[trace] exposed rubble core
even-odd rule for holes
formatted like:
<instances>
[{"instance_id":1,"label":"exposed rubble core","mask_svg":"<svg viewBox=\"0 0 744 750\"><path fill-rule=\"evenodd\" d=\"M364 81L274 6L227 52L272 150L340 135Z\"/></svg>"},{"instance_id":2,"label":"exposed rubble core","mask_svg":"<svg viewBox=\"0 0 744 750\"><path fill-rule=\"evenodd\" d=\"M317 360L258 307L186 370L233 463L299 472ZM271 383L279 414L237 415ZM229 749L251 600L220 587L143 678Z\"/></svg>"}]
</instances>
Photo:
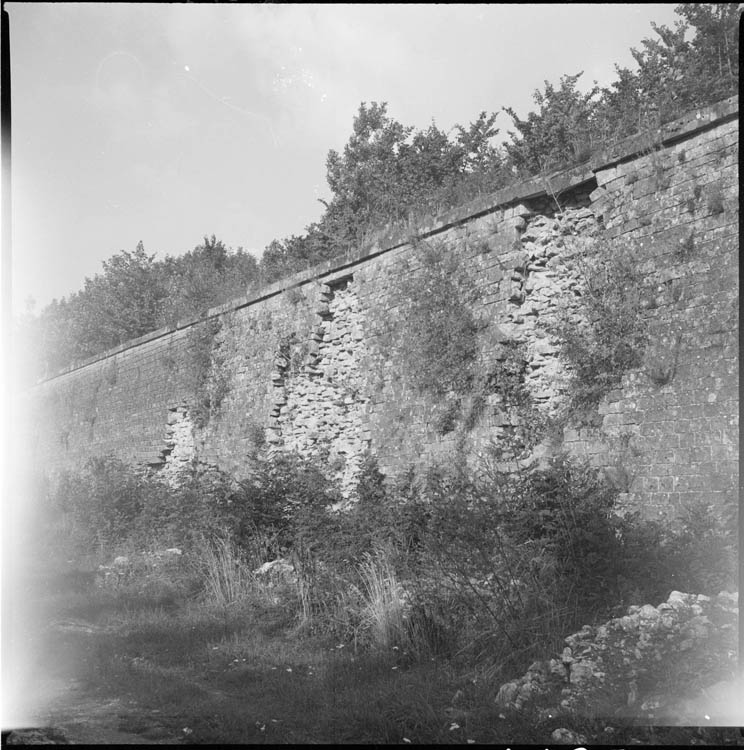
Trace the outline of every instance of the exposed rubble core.
<instances>
[{"instance_id":1,"label":"exposed rubble core","mask_svg":"<svg viewBox=\"0 0 744 750\"><path fill-rule=\"evenodd\" d=\"M166 447L164 451L164 464L161 470L162 477L172 481L178 474L192 466L197 454L194 436L194 425L189 415L188 408L183 406L173 408L169 411L166 441Z\"/></svg>"},{"instance_id":2,"label":"exposed rubble core","mask_svg":"<svg viewBox=\"0 0 744 750\"><path fill-rule=\"evenodd\" d=\"M347 497L351 495L366 451L369 447L371 434L364 424L364 415L367 399L364 394L359 362L364 350L364 334L362 317L353 281L350 277L331 287L323 289L309 341L291 344L275 359L276 371L271 375L274 388L271 434L269 442L308 457L323 457L331 467L338 466L334 477L340 481L342 490Z\"/></svg>"},{"instance_id":3,"label":"exposed rubble core","mask_svg":"<svg viewBox=\"0 0 744 750\"><path fill-rule=\"evenodd\" d=\"M560 358L560 344L548 329L555 323L558 312L565 309L581 286L577 273L565 265L565 258L577 251L571 241L577 237L592 237L600 228L590 207L567 207L555 215L533 212L525 219L520 241L523 253L523 265L514 269L511 275L511 288L504 322L499 323L502 331L514 341L525 344L528 356L526 384L537 407L552 415L560 405L561 397L565 391L566 369Z\"/></svg>"}]
</instances>

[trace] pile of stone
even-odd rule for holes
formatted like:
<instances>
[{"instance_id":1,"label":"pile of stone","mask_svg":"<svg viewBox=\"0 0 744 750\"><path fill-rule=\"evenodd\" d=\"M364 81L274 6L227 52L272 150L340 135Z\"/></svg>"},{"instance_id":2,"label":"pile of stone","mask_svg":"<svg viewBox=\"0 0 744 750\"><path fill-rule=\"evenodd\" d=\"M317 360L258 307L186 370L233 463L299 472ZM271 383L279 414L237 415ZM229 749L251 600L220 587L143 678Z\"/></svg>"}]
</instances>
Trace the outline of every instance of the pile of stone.
<instances>
[{"instance_id":1,"label":"pile of stone","mask_svg":"<svg viewBox=\"0 0 744 750\"><path fill-rule=\"evenodd\" d=\"M630 716L660 723L685 723L696 726L729 724L732 712L742 711L744 699L739 704L732 693L728 703L711 700L711 695L735 689L734 680L737 666L736 643L738 628L738 594L723 592L714 598L672 591L667 601L657 606L631 606L625 616L613 619L598 627L586 626L565 639L566 646L560 657L533 664L523 677L501 685L496 701L499 708L515 710L537 706L540 718L596 712L599 698L615 702L611 709L614 716ZM683 695L689 686L670 684L670 675L681 673L680 662L705 666L693 671L693 680L710 681L710 686L704 690L699 687L694 695Z\"/></svg>"}]
</instances>

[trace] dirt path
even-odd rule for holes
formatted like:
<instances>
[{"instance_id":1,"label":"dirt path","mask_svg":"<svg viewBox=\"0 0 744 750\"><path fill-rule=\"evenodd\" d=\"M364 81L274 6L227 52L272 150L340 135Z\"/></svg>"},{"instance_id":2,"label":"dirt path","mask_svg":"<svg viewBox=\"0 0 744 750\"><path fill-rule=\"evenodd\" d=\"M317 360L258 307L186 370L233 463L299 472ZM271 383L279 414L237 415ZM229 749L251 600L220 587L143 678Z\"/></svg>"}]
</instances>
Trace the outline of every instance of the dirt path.
<instances>
[{"instance_id":1,"label":"dirt path","mask_svg":"<svg viewBox=\"0 0 744 750\"><path fill-rule=\"evenodd\" d=\"M60 744L180 744L183 738L175 736L173 731L160 723L157 716L145 714L135 702L108 698L91 694L79 683L70 681L59 685L60 696L56 704L52 706L41 726L30 730L17 730L8 737L8 744L44 744L50 741Z\"/></svg>"},{"instance_id":2,"label":"dirt path","mask_svg":"<svg viewBox=\"0 0 744 750\"><path fill-rule=\"evenodd\" d=\"M189 737L176 727L179 718L161 716L129 697L99 693L84 676L96 667L94 646L104 629L78 617L69 617L62 614L69 597L75 595L75 572L70 563L46 549L37 541L18 548L12 562L12 575L3 578L9 584L3 596L3 678L2 682L3 740L6 744L179 744Z\"/></svg>"},{"instance_id":3,"label":"dirt path","mask_svg":"<svg viewBox=\"0 0 744 750\"><path fill-rule=\"evenodd\" d=\"M102 694L87 686L85 680L78 677L86 649L85 640L92 640L102 629L80 620L65 619L51 622L41 638L37 635L34 639L38 648L33 659L27 659L25 672L16 685L17 689L29 691L29 698L35 695L39 704L31 709L33 725L15 728L6 738L7 744L181 744L188 735L173 728L174 717L161 716L158 711L146 709L133 699Z\"/></svg>"}]
</instances>

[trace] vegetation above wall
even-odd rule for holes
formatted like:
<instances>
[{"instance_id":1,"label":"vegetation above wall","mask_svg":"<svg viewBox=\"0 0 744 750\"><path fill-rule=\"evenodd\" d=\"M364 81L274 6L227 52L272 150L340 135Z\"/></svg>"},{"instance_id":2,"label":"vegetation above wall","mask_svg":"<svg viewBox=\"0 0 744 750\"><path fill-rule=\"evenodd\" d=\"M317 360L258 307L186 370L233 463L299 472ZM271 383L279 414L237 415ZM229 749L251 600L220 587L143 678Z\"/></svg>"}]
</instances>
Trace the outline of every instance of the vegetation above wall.
<instances>
[{"instance_id":1,"label":"vegetation above wall","mask_svg":"<svg viewBox=\"0 0 744 750\"><path fill-rule=\"evenodd\" d=\"M209 309L228 299L244 295L247 290L259 286L259 267L254 257L240 248L234 252L213 236L179 258L168 256L161 262L147 253L141 241L134 252L122 251L103 263L103 273L86 279L84 289L59 301L55 300L37 316L28 316L19 322L26 335L18 335L19 341L29 337L33 343L28 365L34 377L49 376L74 361L87 358L161 327L170 326L185 318L201 316Z\"/></svg>"},{"instance_id":2,"label":"vegetation above wall","mask_svg":"<svg viewBox=\"0 0 744 750\"><path fill-rule=\"evenodd\" d=\"M357 247L370 231L417 213L432 214L526 178L585 161L591 152L637 132L655 132L659 125L693 108L736 94L738 83L738 12L735 4L691 4L678 5L679 21L675 29L652 25L658 38L642 40L641 49L632 51L638 70L616 67L617 79L608 87L582 92L577 88L581 73L561 77L558 87L546 81L544 90L533 94L537 109L522 119L510 107L505 107L515 126L501 149L493 146L496 112L483 112L466 127L456 125L453 138L433 124L422 132L391 119L385 103L362 103L354 120L352 134L342 153L330 151L326 162L328 183L332 194L319 221L308 227L306 234L270 243L259 264L248 252L229 250L213 236L183 256L156 262L140 243L134 252L122 251L103 264L103 273L85 281L84 289L47 306L38 316L29 314L19 321L18 342L30 342L24 379L48 376L66 366L182 318L202 315L206 310L257 287Z\"/></svg>"},{"instance_id":3,"label":"vegetation above wall","mask_svg":"<svg viewBox=\"0 0 744 750\"><path fill-rule=\"evenodd\" d=\"M516 127L500 150L493 147L490 140L499 133L494 124L497 112L483 112L468 127L456 126L454 141L434 125L417 133L388 116L385 104L362 104L354 121L353 132L342 154L330 151L327 159L328 181L333 196L320 220L309 227L305 235L272 243L261 261L268 279L274 279L342 253L361 242L366 233L415 213L434 214L525 178L586 161L594 149L603 148L631 134L653 129L697 106L706 105L735 94L738 89L738 10L731 4L682 4L675 9L681 18L674 30L653 24L658 39L643 39L640 50L630 50L638 66L637 72L616 66L617 80L604 89L596 85L586 94L576 89L581 73L561 77L558 88L546 80L544 91L536 91L533 98L538 108L522 120L509 106L504 108Z\"/></svg>"}]
</instances>

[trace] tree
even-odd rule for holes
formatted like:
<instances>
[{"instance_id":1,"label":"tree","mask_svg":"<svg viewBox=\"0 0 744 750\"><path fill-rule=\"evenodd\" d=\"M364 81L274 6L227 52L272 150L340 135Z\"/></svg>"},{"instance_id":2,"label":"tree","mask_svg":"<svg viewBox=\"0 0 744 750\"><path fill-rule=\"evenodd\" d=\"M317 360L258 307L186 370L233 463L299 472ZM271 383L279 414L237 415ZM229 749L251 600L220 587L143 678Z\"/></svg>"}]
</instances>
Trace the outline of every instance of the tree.
<instances>
[{"instance_id":1,"label":"tree","mask_svg":"<svg viewBox=\"0 0 744 750\"><path fill-rule=\"evenodd\" d=\"M201 315L208 309L245 293L260 282L269 282L359 247L367 232L409 217L413 211L437 212L503 186L514 178L534 175L583 161L595 147L657 125L694 107L709 104L736 93L738 82L738 8L733 4L686 3L675 8L680 18L673 29L652 23L655 38L642 39L640 48L631 50L638 70L616 67L617 80L601 91L595 84L586 94L576 88L582 73L561 77L557 88L545 80L545 89L533 92L537 109L521 120L511 108L503 108L511 117L515 128L502 148L494 147L496 114L483 111L467 128L459 125L445 133L433 123L420 132L389 117L386 103L361 103L353 122L351 135L341 153L331 150L326 159L327 179L332 194L319 221L308 226L305 234L270 243L259 264L250 254L226 248L214 235L183 256L156 262L139 243L134 253L122 251L103 264L103 273L87 279L82 290L49 305L37 316L29 315L19 326L32 332L41 371L46 374L179 319Z\"/></svg>"},{"instance_id":2,"label":"tree","mask_svg":"<svg viewBox=\"0 0 744 750\"><path fill-rule=\"evenodd\" d=\"M139 242L134 252L122 251L103 263L103 273L85 280L84 290L71 297L70 303L77 329L76 338L87 357L156 329L159 325L162 308L167 292L153 256L146 253L142 242Z\"/></svg>"},{"instance_id":3,"label":"tree","mask_svg":"<svg viewBox=\"0 0 744 750\"><path fill-rule=\"evenodd\" d=\"M677 22L673 30L665 26L651 24L659 39L642 39L642 50L631 49L631 53L638 64L638 82L641 125L647 126L670 120L692 105L694 87L689 79L685 81L685 71L689 69L689 57L690 49L685 37L687 26L681 22Z\"/></svg>"},{"instance_id":4,"label":"tree","mask_svg":"<svg viewBox=\"0 0 744 750\"><path fill-rule=\"evenodd\" d=\"M147 255L141 241L133 252L122 251L103 262L103 272L85 280L83 289L49 305L37 316L28 315L19 324L33 342L34 365L29 367L32 375L47 376L77 360L93 356L117 345L188 317L201 316L210 308L244 295L259 284L259 267L255 258L241 249L233 252L213 235L181 257L156 261L154 255Z\"/></svg>"},{"instance_id":5,"label":"tree","mask_svg":"<svg viewBox=\"0 0 744 750\"><path fill-rule=\"evenodd\" d=\"M496 115L483 112L467 129L459 125L454 128L457 134L454 141L433 122L426 130L417 131L390 118L387 113L387 103L362 103L353 124L353 132L342 154L330 150L327 161L327 180L333 195L319 224L319 228L332 244L345 248L361 241L364 232L406 218L412 210L435 210L440 208L465 180L476 174L495 174L501 166L501 158L490 141L499 132L493 127Z\"/></svg>"},{"instance_id":6,"label":"tree","mask_svg":"<svg viewBox=\"0 0 744 750\"><path fill-rule=\"evenodd\" d=\"M494 191L505 186L512 179L512 175L508 172L504 150L492 146L492 139L498 135L499 130L493 126L498 114L482 111L477 119L466 129L459 125L455 128L457 132L456 142L463 151L464 157L462 172L455 181L444 200L451 205L458 205L479 195Z\"/></svg>"},{"instance_id":7,"label":"tree","mask_svg":"<svg viewBox=\"0 0 744 750\"><path fill-rule=\"evenodd\" d=\"M353 123L353 130L342 154L330 149L326 160L327 180L333 196L331 202L324 202L327 211L321 221L322 228L333 244L343 248L361 240L363 228L399 217L401 208L399 198L401 189L405 182L401 172L402 164L399 155L413 129L402 125L387 115L387 103L372 102L369 107L363 101Z\"/></svg>"},{"instance_id":8,"label":"tree","mask_svg":"<svg viewBox=\"0 0 744 750\"><path fill-rule=\"evenodd\" d=\"M536 112L530 112L525 120L519 118L512 108L505 107L504 111L511 117L517 132L508 132L512 143L506 143L505 148L511 164L521 176L533 175L580 161L588 157L592 143L595 104L594 99L600 91L595 84L587 94L582 94L577 88L577 83L583 72L577 74L562 76L557 89L546 79L544 92L536 90L532 97L540 109Z\"/></svg>"},{"instance_id":9,"label":"tree","mask_svg":"<svg viewBox=\"0 0 744 750\"><path fill-rule=\"evenodd\" d=\"M210 308L244 295L259 284L259 267L255 258L241 249L232 251L213 235L204 237L203 243L180 257L167 256L160 270L167 292L160 318L160 325L173 325L183 318L201 316Z\"/></svg>"},{"instance_id":10,"label":"tree","mask_svg":"<svg viewBox=\"0 0 744 750\"><path fill-rule=\"evenodd\" d=\"M466 173L480 172L485 173L501 165L501 156L498 150L492 145L491 140L498 135L499 131L494 125L498 113L489 114L483 110L474 122L466 129L458 124L455 128L458 132L457 143L464 153L463 168Z\"/></svg>"},{"instance_id":11,"label":"tree","mask_svg":"<svg viewBox=\"0 0 744 750\"><path fill-rule=\"evenodd\" d=\"M50 376L64 367L73 359L80 357L80 348L76 340L76 325L71 312L71 305L64 299L60 301L55 299L38 314L28 308L24 314L14 317L12 331L12 366L15 382L20 386L35 382L39 379Z\"/></svg>"},{"instance_id":12,"label":"tree","mask_svg":"<svg viewBox=\"0 0 744 750\"><path fill-rule=\"evenodd\" d=\"M641 126L641 93L637 74L627 68L614 67L618 77L609 88L602 89L602 94L595 111L595 140L602 146L638 132Z\"/></svg>"},{"instance_id":13,"label":"tree","mask_svg":"<svg viewBox=\"0 0 744 750\"><path fill-rule=\"evenodd\" d=\"M266 248L261 259L260 267L261 277L264 283L269 283L304 269L324 259L323 245L319 240L319 231L316 224L309 226L307 235L300 236L294 235L281 241L275 240Z\"/></svg>"},{"instance_id":14,"label":"tree","mask_svg":"<svg viewBox=\"0 0 744 750\"><path fill-rule=\"evenodd\" d=\"M738 85L738 12L733 4L692 4L679 5L675 10L685 20L676 22L674 29L652 23L657 38L642 39L640 49L630 50L638 66L638 71L616 67L617 79L610 88L604 89L598 106L595 127L603 140L620 138L646 128L656 128L661 123L672 119L695 107L713 103L736 93Z\"/></svg>"},{"instance_id":15,"label":"tree","mask_svg":"<svg viewBox=\"0 0 744 750\"><path fill-rule=\"evenodd\" d=\"M684 79L691 83L689 101L694 105L707 104L736 94L738 90L739 56L739 10L734 3L686 3L676 7L675 12L683 17L695 33L688 46L689 53L687 68L683 71Z\"/></svg>"}]
</instances>

